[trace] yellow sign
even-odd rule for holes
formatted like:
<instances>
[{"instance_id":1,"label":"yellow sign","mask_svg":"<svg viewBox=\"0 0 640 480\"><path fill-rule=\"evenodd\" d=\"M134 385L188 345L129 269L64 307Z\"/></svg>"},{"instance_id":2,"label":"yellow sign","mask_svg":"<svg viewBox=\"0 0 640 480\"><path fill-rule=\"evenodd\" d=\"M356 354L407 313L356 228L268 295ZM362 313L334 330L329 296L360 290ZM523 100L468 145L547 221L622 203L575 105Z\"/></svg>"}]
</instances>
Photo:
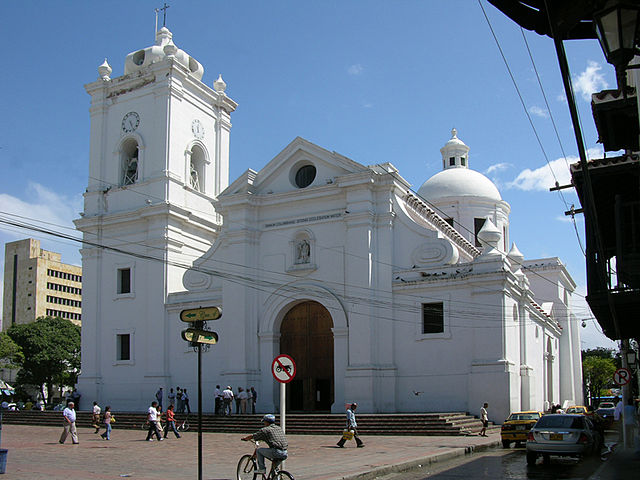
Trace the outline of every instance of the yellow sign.
<instances>
[{"instance_id":1,"label":"yellow sign","mask_svg":"<svg viewBox=\"0 0 640 480\"><path fill-rule=\"evenodd\" d=\"M182 331L182 338L187 341L194 343L212 344L216 344L218 340L218 336L216 332L215 332L190 328Z\"/></svg>"},{"instance_id":2,"label":"yellow sign","mask_svg":"<svg viewBox=\"0 0 640 480\"><path fill-rule=\"evenodd\" d=\"M184 322L191 322L204 321L215 320L219 319L222 315L222 308L215 306L213 307L208 307L195 309L183 310L180 314L180 319Z\"/></svg>"}]
</instances>

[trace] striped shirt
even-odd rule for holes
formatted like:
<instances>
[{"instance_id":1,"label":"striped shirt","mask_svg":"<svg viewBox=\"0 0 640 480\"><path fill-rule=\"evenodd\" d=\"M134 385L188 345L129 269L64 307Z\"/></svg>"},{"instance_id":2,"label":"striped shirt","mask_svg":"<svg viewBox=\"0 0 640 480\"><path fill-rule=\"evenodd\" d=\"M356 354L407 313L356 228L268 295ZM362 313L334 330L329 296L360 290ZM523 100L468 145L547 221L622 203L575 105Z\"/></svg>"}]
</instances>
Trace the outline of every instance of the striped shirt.
<instances>
[{"instance_id":1,"label":"striped shirt","mask_svg":"<svg viewBox=\"0 0 640 480\"><path fill-rule=\"evenodd\" d=\"M286 437L282 429L276 424L273 424L268 426L261 429L253 435L253 439L257 441L264 441L272 448L283 450L287 450L288 444Z\"/></svg>"}]
</instances>

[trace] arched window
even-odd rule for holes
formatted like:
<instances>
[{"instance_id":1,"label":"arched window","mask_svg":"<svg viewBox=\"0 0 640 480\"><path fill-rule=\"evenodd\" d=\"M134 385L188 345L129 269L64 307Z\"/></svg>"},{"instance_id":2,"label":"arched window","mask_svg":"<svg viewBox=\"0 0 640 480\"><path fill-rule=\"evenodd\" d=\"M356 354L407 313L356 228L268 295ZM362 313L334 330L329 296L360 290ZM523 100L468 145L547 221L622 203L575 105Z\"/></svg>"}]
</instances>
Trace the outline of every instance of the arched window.
<instances>
[{"instance_id":1,"label":"arched window","mask_svg":"<svg viewBox=\"0 0 640 480\"><path fill-rule=\"evenodd\" d=\"M195 143L190 150L190 155L187 155L187 161L189 162L187 176L187 181L185 182L190 188L203 193L205 192L205 174L206 154L202 147Z\"/></svg>"},{"instance_id":2,"label":"arched window","mask_svg":"<svg viewBox=\"0 0 640 480\"><path fill-rule=\"evenodd\" d=\"M121 156L122 165L121 170L121 185L124 186L134 184L138 179L138 174L139 154L138 143L133 139L129 139L122 145Z\"/></svg>"}]
</instances>

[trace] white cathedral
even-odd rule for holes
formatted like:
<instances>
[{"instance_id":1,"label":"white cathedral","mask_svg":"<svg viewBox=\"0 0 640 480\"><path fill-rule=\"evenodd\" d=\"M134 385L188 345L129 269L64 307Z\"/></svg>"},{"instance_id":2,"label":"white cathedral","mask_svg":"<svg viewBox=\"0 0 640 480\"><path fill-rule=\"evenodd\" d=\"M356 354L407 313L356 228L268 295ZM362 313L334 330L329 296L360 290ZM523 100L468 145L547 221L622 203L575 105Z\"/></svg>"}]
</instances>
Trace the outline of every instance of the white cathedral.
<instances>
[{"instance_id":1,"label":"white cathedral","mask_svg":"<svg viewBox=\"0 0 640 480\"><path fill-rule=\"evenodd\" d=\"M204 410L212 411L214 385L257 388L259 411L278 411L279 387L271 375L272 359L281 352L293 356L298 372L287 388L287 410L310 412L343 412L345 403L357 400L363 412L401 412L478 411L483 402L489 402L492 419L500 421L513 410L542 409L550 403L582 403L580 333L569 302L576 285L558 257L526 260L509 238L509 206L490 179L469 168L469 149L452 130L452 137L441 149L443 169L425 182L416 195L391 163L366 166L297 137L259 171L249 169L229 185L230 118L237 104L225 94L226 85L220 75L211 88L202 82L203 66L173 43L171 31L162 27L153 46L128 54L122 76L113 79L107 61L98 68L99 78L85 87L91 96L90 167L83 214L75 223L86 243L82 250L83 280L82 368L78 386L83 398L109 404L120 410L143 410L159 388L186 387L194 400L197 389L196 353L180 336L187 325L179 320L181 310L221 305L224 315L206 326L219 334L219 343L203 354Z\"/></svg>"}]
</instances>

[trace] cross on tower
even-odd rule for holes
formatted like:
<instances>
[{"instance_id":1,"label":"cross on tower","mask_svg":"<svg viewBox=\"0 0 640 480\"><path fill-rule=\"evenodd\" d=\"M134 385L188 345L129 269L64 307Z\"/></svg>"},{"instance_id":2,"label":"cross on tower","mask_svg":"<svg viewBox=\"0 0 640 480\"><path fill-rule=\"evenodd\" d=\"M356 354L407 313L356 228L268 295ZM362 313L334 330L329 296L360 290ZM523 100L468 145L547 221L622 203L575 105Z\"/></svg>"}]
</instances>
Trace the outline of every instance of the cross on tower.
<instances>
[{"instance_id":1,"label":"cross on tower","mask_svg":"<svg viewBox=\"0 0 640 480\"><path fill-rule=\"evenodd\" d=\"M164 11L163 12L163 27L166 27L166 11L169 7L170 6L166 4L168 3L164 3L164 6L158 10Z\"/></svg>"},{"instance_id":2,"label":"cross on tower","mask_svg":"<svg viewBox=\"0 0 640 480\"><path fill-rule=\"evenodd\" d=\"M156 33L157 31L158 17L158 13L163 10L163 27L166 27L166 11L170 6L165 2L163 7L154 9L156 16Z\"/></svg>"}]
</instances>

